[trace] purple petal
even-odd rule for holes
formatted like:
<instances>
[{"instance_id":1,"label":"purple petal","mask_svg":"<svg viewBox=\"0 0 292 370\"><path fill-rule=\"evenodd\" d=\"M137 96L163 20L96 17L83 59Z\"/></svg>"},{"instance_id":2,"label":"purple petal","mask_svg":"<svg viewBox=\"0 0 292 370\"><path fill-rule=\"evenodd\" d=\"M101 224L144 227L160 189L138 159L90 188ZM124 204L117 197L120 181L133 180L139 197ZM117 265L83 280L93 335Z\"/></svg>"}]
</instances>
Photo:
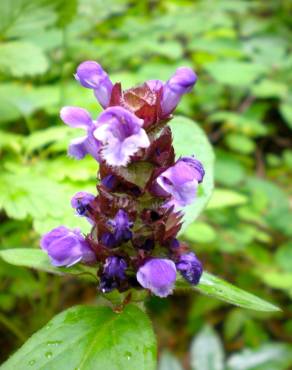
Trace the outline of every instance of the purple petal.
<instances>
[{"instance_id":1,"label":"purple petal","mask_svg":"<svg viewBox=\"0 0 292 370\"><path fill-rule=\"evenodd\" d=\"M81 261L85 263L92 263L96 261L96 257L90 246L84 238L78 229L71 230L63 226L61 226L54 229L48 233L43 236L40 243L41 244L41 248L47 252L51 260L51 263L55 266L64 266L69 267Z\"/></svg>"},{"instance_id":2,"label":"purple petal","mask_svg":"<svg viewBox=\"0 0 292 370\"><path fill-rule=\"evenodd\" d=\"M191 203L195 200L197 191L198 183L202 181L204 175L204 171L201 163L195 159L191 157L183 157L176 162L175 165L169 168L158 176L157 180L157 184L166 192L171 195L172 195L172 199L168 205L173 205L177 207L183 207Z\"/></svg>"},{"instance_id":3,"label":"purple petal","mask_svg":"<svg viewBox=\"0 0 292 370\"><path fill-rule=\"evenodd\" d=\"M137 273L137 280L145 289L149 289L151 292L160 297L165 297L172 293L176 278L176 269L175 265L172 261L167 259L163 259L153 258L145 263L142 267L140 267Z\"/></svg>"},{"instance_id":4,"label":"purple petal","mask_svg":"<svg viewBox=\"0 0 292 370\"><path fill-rule=\"evenodd\" d=\"M78 66L77 71L75 75L76 80L80 82L81 85L87 88L93 89L96 97L100 104L105 108L109 105L113 85L108 76L108 75L99 64L94 61L87 61L82 63Z\"/></svg>"},{"instance_id":5,"label":"purple petal","mask_svg":"<svg viewBox=\"0 0 292 370\"><path fill-rule=\"evenodd\" d=\"M155 92L160 90L163 86L164 85L162 81L160 80L149 80L146 82L148 86L151 90Z\"/></svg>"},{"instance_id":6,"label":"purple petal","mask_svg":"<svg viewBox=\"0 0 292 370\"><path fill-rule=\"evenodd\" d=\"M77 138L72 140L69 146L68 153L71 156L79 160L83 158L84 158L85 155L89 154L93 157L99 162L100 160L100 153L99 155L100 148L100 144L91 133L88 133L88 135L83 137Z\"/></svg>"},{"instance_id":7,"label":"purple petal","mask_svg":"<svg viewBox=\"0 0 292 370\"><path fill-rule=\"evenodd\" d=\"M72 107L66 106L68 107L63 107L60 112L60 116L64 123L70 126L70 127L87 129L91 127L92 123L92 120L90 114L84 109L77 107Z\"/></svg>"},{"instance_id":8,"label":"purple petal","mask_svg":"<svg viewBox=\"0 0 292 370\"><path fill-rule=\"evenodd\" d=\"M112 107L105 110L100 116L98 120L98 126L93 135L100 141L102 142L103 146L101 150L101 155L109 165L116 166L126 166L130 160L130 157L136 153L141 148L146 148L151 144L145 131L142 127L143 121L127 110L121 107Z\"/></svg>"},{"instance_id":9,"label":"purple petal","mask_svg":"<svg viewBox=\"0 0 292 370\"><path fill-rule=\"evenodd\" d=\"M72 208L76 209L76 210L79 215L83 215L86 213L88 205L95 199L95 196L92 194L85 192L78 192L72 197L71 202L71 204Z\"/></svg>"},{"instance_id":10,"label":"purple petal","mask_svg":"<svg viewBox=\"0 0 292 370\"><path fill-rule=\"evenodd\" d=\"M198 284L201 277L203 271L203 267L201 262L199 260L194 253L190 252L181 256L179 261L176 265L177 269L187 281L194 285Z\"/></svg>"},{"instance_id":11,"label":"purple petal","mask_svg":"<svg viewBox=\"0 0 292 370\"><path fill-rule=\"evenodd\" d=\"M163 95L161 105L162 111L164 115L169 115L175 108L181 99L184 94L190 92L197 80L197 76L190 68L186 67L181 67L176 70L174 75L168 80L164 86L163 91Z\"/></svg>"}]
</instances>

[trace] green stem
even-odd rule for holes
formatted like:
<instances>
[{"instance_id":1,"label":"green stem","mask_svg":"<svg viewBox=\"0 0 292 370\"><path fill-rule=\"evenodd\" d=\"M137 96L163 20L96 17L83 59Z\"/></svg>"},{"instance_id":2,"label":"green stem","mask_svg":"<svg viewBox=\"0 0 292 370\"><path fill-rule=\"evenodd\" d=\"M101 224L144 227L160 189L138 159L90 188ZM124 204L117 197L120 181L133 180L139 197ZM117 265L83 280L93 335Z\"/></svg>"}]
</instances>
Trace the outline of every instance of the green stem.
<instances>
[{"instance_id":1,"label":"green stem","mask_svg":"<svg viewBox=\"0 0 292 370\"><path fill-rule=\"evenodd\" d=\"M0 322L8 329L23 343L26 341L26 337L16 325L9 319L4 315L1 312L0 314Z\"/></svg>"}]
</instances>

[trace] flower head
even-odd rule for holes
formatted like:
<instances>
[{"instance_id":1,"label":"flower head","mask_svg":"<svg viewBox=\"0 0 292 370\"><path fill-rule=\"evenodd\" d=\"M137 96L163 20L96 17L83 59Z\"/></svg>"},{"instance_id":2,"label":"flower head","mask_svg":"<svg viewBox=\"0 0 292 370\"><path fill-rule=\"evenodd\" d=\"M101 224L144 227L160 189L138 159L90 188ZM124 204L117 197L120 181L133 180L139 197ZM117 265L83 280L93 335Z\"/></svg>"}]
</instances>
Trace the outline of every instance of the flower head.
<instances>
[{"instance_id":1,"label":"flower head","mask_svg":"<svg viewBox=\"0 0 292 370\"><path fill-rule=\"evenodd\" d=\"M174 262L168 259L152 258L154 259L149 260L141 267L139 269L137 273L137 280L145 289L149 289L151 292L160 297L165 297L172 293L172 292L176 278L176 268Z\"/></svg>"},{"instance_id":2,"label":"flower head","mask_svg":"<svg viewBox=\"0 0 292 370\"><path fill-rule=\"evenodd\" d=\"M180 256L179 262L176 265L177 269L185 279L189 282L194 285L198 284L203 271L203 267L201 262L198 259L194 253L191 252Z\"/></svg>"},{"instance_id":3,"label":"flower head","mask_svg":"<svg viewBox=\"0 0 292 370\"><path fill-rule=\"evenodd\" d=\"M77 71L75 75L76 80L84 87L95 90L93 91L97 99L103 108L108 107L110 100L113 85L108 76L108 75L99 64L94 61L87 61L82 63L78 66Z\"/></svg>"},{"instance_id":4,"label":"flower head","mask_svg":"<svg viewBox=\"0 0 292 370\"><path fill-rule=\"evenodd\" d=\"M151 144L145 131L142 127L143 125L143 121L127 110L121 107L110 107L101 114L98 119L98 126L94 132L94 137L102 143L101 155L107 163L112 166L126 166L129 162L132 155L136 154L139 149L146 148Z\"/></svg>"},{"instance_id":5,"label":"flower head","mask_svg":"<svg viewBox=\"0 0 292 370\"><path fill-rule=\"evenodd\" d=\"M95 255L90 246L81 234L79 229L75 229L71 230L63 226L61 226L54 229L48 233L44 235L41 240L41 248L47 252L54 266L64 266L69 267L79 262L92 263L96 261Z\"/></svg>"},{"instance_id":6,"label":"flower head","mask_svg":"<svg viewBox=\"0 0 292 370\"><path fill-rule=\"evenodd\" d=\"M87 135L83 137L78 138L71 141L68 151L69 155L77 159L82 159L87 154L92 155L98 162L100 159L99 151L100 149L100 144L93 135L93 132L96 128L96 123L92 119L89 113L85 110L81 108L75 107L63 107L60 112L60 116L64 123L72 127L77 128L81 128L87 131Z\"/></svg>"},{"instance_id":7,"label":"flower head","mask_svg":"<svg viewBox=\"0 0 292 370\"><path fill-rule=\"evenodd\" d=\"M161 104L162 111L163 115L167 116L174 110L184 94L190 92L197 80L197 77L193 70L187 67L181 67L176 70L174 75L169 79L163 87L163 94Z\"/></svg>"},{"instance_id":8,"label":"flower head","mask_svg":"<svg viewBox=\"0 0 292 370\"><path fill-rule=\"evenodd\" d=\"M159 175L156 181L163 191L171 195L171 199L168 205L173 205L177 207L183 207L187 205L192 203L195 199L198 185L203 179L204 174L204 170L202 164L197 160L191 157L182 157L171 167L170 167Z\"/></svg>"}]
</instances>

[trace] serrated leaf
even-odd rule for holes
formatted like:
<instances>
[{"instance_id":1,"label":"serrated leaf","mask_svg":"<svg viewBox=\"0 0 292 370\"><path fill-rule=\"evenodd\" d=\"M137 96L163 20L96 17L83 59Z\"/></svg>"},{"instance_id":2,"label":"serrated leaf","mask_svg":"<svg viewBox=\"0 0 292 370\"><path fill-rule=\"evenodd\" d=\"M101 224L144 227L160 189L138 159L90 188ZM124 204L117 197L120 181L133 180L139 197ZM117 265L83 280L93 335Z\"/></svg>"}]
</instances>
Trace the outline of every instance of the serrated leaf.
<instances>
[{"instance_id":1,"label":"serrated leaf","mask_svg":"<svg viewBox=\"0 0 292 370\"><path fill-rule=\"evenodd\" d=\"M279 311L280 309L276 306L266 301L231 284L205 271L200 279L200 283L196 286L191 285L181 278L178 279L176 284L177 288L181 289L192 290L196 290L204 294L224 301L243 308L259 311Z\"/></svg>"},{"instance_id":2,"label":"serrated leaf","mask_svg":"<svg viewBox=\"0 0 292 370\"><path fill-rule=\"evenodd\" d=\"M191 364L192 370L224 370L224 355L222 343L220 339L214 330L210 327L206 326L194 339L191 345Z\"/></svg>"},{"instance_id":3,"label":"serrated leaf","mask_svg":"<svg viewBox=\"0 0 292 370\"><path fill-rule=\"evenodd\" d=\"M194 155L196 159L201 161L205 170L205 175L202 183L199 187L197 197L194 203L184 208L184 223L181 232L185 230L188 225L196 219L206 206L211 196L213 189L214 156L213 150L204 131L195 122L184 117L175 117L170 123L173 136L173 143L177 159L181 156L189 156Z\"/></svg>"},{"instance_id":4,"label":"serrated leaf","mask_svg":"<svg viewBox=\"0 0 292 370\"><path fill-rule=\"evenodd\" d=\"M148 316L136 306L130 304L120 313L114 313L110 307L78 306L69 309L56 316L43 328L36 333L5 363L1 366L2 370L20 369L25 370L50 370L71 369L90 370L94 369L111 370L119 370L123 369L132 370L154 370L156 366L156 341Z\"/></svg>"},{"instance_id":5,"label":"serrated leaf","mask_svg":"<svg viewBox=\"0 0 292 370\"><path fill-rule=\"evenodd\" d=\"M9 76L17 77L32 76L42 74L48 70L49 64L46 56L41 49L37 46L33 44L28 42L14 41L0 44L0 73Z\"/></svg>"}]
</instances>

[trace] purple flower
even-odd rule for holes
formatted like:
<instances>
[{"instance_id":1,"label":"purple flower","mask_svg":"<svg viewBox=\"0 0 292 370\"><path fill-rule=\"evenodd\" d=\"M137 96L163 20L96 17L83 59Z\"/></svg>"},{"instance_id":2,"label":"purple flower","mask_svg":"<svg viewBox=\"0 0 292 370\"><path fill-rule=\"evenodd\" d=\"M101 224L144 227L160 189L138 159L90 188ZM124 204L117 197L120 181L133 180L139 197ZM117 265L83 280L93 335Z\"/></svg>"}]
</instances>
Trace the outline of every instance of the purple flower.
<instances>
[{"instance_id":1,"label":"purple flower","mask_svg":"<svg viewBox=\"0 0 292 370\"><path fill-rule=\"evenodd\" d=\"M86 211L87 213L87 208L90 203L95 199L95 196L92 194L85 192L78 192L72 197L71 202L72 208L76 209L76 212L81 216L85 215Z\"/></svg>"},{"instance_id":2,"label":"purple flower","mask_svg":"<svg viewBox=\"0 0 292 370\"><path fill-rule=\"evenodd\" d=\"M166 170L159 175L156 181L159 186L166 192L172 196L171 200L168 203L169 206L173 205L176 207L183 207L187 205L192 203L195 199L197 190L198 183L202 182L204 174L204 170L202 164L197 160L191 157L182 157L171 167Z\"/></svg>"},{"instance_id":3,"label":"purple flower","mask_svg":"<svg viewBox=\"0 0 292 370\"><path fill-rule=\"evenodd\" d=\"M77 159L81 159L87 154L91 155L98 161L100 161L99 151L100 147L100 144L93 135L93 131L97 128L96 123L91 118L90 114L85 110L81 108L77 107L63 107L60 112L60 116L64 123L74 128L81 128L87 130L87 135L83 137L78 138L71 141L68 151L69 155Z\"/></svg>"},{"instance_id":4,"label":"purple flower","mask_svg":"<svg viewBox=\"0 0 292 370\"><path fill-rule=\"evenodd\" d=\"M40 243L42 249L46 251L50 257L51 263L55 266L64 266L69 267L79 262L92 263L96 261L96 257L94 253L82 235L79 229L75 229L71 230L63 226L61 226L54 229L43 236Z\"/></svg>"},{"instance_id":5,"label":"purple flower","mask_svg":"<svg viewBox=\"0 0 292 370\"><path fill-rule=\"evenodd\" d=\"M95 96L103 108L107 108L109 104L113 85L106 72L102 68L99 64L94 61L87 61L82 63L78 66L77 71L75 75L76 80L79 81L82 86L94 90Z\"/></svg>"},{"instance_id":6,"label":"purple flower","mask_svg":"<svg viewBox=\"0 0 292 370\"><path fill-rule=\"evenodd\" d=\"M198 284L203 271L203 266L194 253L190 252L181 256L179 261L176 265L177 269L185 279L189 282L194 285Z\"/></svg>"},{"instance_id":7,"label":"purple flower","mask_svg":"<svg viewBox=\"0 0 292 370\"><path fill-rule=\"evenodd\" d=\"M100 287L99 285L100 290L104 293L109 292L117 287L118 287L120 280L124 280L126 278L125 273L125 272L127 268L127 264L125 260L123 258L115 256L111 256L106 259L104 267L103 272L100 279Z\"/></svg>"},{"instance_id":8,"label":"purple flower","mask_svg":"<svg viewBox=\"0 0 292 370\"><path fill-rule=\"evenodd\" d=\"M139 269L136 276L138 281L145 289L149 289L151 292L160 297L165 297L172 293L176 278L176 268L174 262L168 259L162 259L154 258L149 260L141 267Z\"/></svg>"},{"instance_id":9,"label":"purple flower","mask_svg":"<svg viewBox=\"0 0 292 370\"><path fill-rule=\"evenodd\" d=\"M162 112L164 116L169 115L176 107L184 94L190 92L197 80L197 77L193 70L187 67L181 67L176 70L174 75L167 81L163 88L163 93L161 105Z\"/></svg>"},{"instance_id":10,"label":"purple flower","mask_svg":"<svg viewBox=\"0 0 292 370\"><path fill-rule=\"evenodd\" d=\"M101 239L102 243L108 247L115 247L122 243L127 241L132 238L132 233L130 229L133 226L133 222L130 221L128 215L124 210L120 209L117 213L115 217L107 222L107 223L112 230L112 232L107 232L102 235Z\"/></svg>"},{"instance_id":11,"label":"purple flower","mask_svg":"<svg viewBox=\"0 0 292 370\"><path fill-rule=\"evenodd\" d=\"M116 106L108 108L99 116L97 129L94 131L94 135L103 145L101 151L102 156L109 165L116 166L126 166L130 160L130 157L136 153L141 148L147 148L150 144L149 139L144 129L142 128L143 124L143 120L140 119L132 113L121 107Z\"/></svg>"}]
</instances>

